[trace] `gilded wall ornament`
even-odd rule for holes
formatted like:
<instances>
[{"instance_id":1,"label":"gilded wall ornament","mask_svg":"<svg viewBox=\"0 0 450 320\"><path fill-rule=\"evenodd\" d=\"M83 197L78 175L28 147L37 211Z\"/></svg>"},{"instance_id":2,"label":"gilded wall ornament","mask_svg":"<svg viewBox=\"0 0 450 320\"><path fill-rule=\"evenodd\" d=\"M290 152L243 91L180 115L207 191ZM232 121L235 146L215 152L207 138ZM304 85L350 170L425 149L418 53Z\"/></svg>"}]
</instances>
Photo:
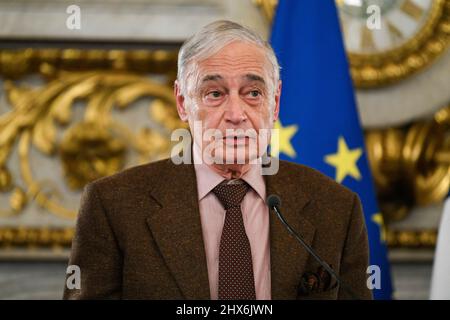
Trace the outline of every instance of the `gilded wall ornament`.
<instances>
[{"instance_id":1,"label":"gilded wall ornament","mask_svg":"<svg viewBox=\"0 0 450 320\"><path fill-rule=\"evenodd\" d=\"M30 165L32 148L49 157L58 159L62 164L66 185L73 190L80 190L89 182L124 169L127 155L137 153L137 165L169 156L170 150L170 133L174 128L187 126L178 119L172 91L174 53L150 53L144 57L155 59L163 65L169 61L172 67L162 72L151 65L156 62L142 60L143 53L116 51L111 60L98 60L99 53L63 50L57 55L48 55L55 51L27 49L23 51L0 51L0 70L7 79L20 79L24 73L36 71L47 80L42 87L27 87L11 80L5 80L5 90L11 110L0 116L0 192L10 192L9 208L0 208L1 216L18 215L29 202L35 201L40 207L62 218L75 219L77 212L64 206L63 195L51 181L35 179ZM121 121L120 116L113 116L114 110L120 114L132 108L135 102L144 98L151 99L147 116L160 127L133 128L133 124ZM24 183L18 184L19 177L14 177L8 167L8 156L17 147L20 157L20 175ZM74 120L73 111L75 104L81 102L85 104L82 120ZM162 83L147 76L143 72L158 72L166 75L168 82ZM15 68L13 63L15 54L22 65ZM91 69L96 64L104 69ZM111 53L105 52L102 56L109 57ZM130 69L124 70L127 65Z\"/></svg>"}]
</instances>

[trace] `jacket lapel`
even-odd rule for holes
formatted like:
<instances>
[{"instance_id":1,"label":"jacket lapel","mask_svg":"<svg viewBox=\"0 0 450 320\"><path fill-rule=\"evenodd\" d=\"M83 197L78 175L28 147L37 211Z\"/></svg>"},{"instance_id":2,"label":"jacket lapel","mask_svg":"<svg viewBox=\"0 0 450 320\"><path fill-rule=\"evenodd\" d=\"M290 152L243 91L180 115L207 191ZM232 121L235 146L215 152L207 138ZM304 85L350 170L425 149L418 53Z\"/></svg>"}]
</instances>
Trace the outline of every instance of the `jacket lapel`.
<instances>
[{"instance_id":1,"label":"jacket lapel","mask_svg":"<svg viewBox=\"0 0 450 320\"><path fill-rule=\"evenodd\" d=\"M297 299L297 289L309 255L302 246L288 231L278 218L273 210L270 210L270 245L271 267L271 279L272 299L276 300L281 299ZM281 199L281 205L280 210L285 219L294 230L303 237L306 243L311 244L313 240L315 231L314 225L309 222L308 217L313 216L316 210L313 202L306 194L301 191L297 181L293 182L287 177L283 178L284 175L280 173L272 176L265 176L266 184L267 196L273 194L278 195Z\"/></svg>"},{"instance_id":2,"label":"jacket lapel","mask_svg":"<svg viewBox=\"0 0 450 320\"><path fill-rule=\"evenodd\" d=\"M167 265L175 279L185 299L210 299L210 295L208 275L199 209L195 171L193 165L174 165L169 158L167 168L161 174L161 184L150 192L158 204L158 209L152 211L147 220L151 232Z\"/></svg>"}]
</instances>

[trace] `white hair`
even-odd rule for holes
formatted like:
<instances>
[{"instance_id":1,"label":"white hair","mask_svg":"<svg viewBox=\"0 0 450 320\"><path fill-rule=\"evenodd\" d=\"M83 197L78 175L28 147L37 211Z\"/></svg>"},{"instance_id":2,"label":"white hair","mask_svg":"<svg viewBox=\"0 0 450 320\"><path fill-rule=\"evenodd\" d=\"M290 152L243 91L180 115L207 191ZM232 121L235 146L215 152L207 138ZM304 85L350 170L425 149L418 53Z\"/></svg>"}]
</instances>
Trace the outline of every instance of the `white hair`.
<instances>
[{"instance_id":1,"label":"white hair","mask_svg":"<svg viewBox=\"0 0 450 320\"><path fill-rule=\"evenodd\" d=\"M186 97L191 93L192 86L188 87L187 80L189 76L196 74L197 63L210 57L232 42L238 41L247 42L263 49L268 61L271 66L271 70L268 70L271 77L272 83L268 83L269 93L273 95L277 86L280 75L280 68L276 57L272 48L269 43L261 38L258 34L247 28L237 23L223 20L208 24L198 32L186 40L179 51L178 58L178 66L177 79L181 94Z\"/></svg>"}]
</instances>

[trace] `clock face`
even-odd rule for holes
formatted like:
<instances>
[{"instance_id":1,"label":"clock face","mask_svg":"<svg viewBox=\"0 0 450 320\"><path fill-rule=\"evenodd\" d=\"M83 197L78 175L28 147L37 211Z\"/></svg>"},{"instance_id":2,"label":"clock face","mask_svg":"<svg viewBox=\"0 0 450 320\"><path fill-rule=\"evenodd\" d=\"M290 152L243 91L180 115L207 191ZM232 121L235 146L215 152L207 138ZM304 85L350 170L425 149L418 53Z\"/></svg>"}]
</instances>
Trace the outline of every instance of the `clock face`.
<instances>
[{"instance_id":1,"label":"clock face","mask_svg":"<svg viewBox=\"0 0 450 320\"><path fill-rule=\"evenodd\" d=\"M409 76L431 64L435 58L445 51L450 41L450 8L448 0L335 0L339 11L344 40L350 63L350 69L354 83L357 87L366 88L390 84L396 82Z\"/></svg>"},{"instance_id":2,"label":"clock face","mask_svg":"<svg viewBox=\"0 0 450 320\"><path fill-rule=\"evenodd\" d=\"M398 48L404 45L410 40L415 38L425 27L430 20L430 17L434 3L434 0L336 0L339 10L346 48L349 53L358 54L375 54L384 52Z\"/></svg>"},{"instance_id":3,"label":"clock face","mask_svg":"<svg viewBox=\"0 0 450 320\"><path fill-rule=\"evenodd\" d=\"M350 70L354 84L359 88L368 88L386 85L399 81L430 65L437 57L443 53L450 44L450 0L335 0L339 11L344 40L349 59ZM278 0L253 0L262 9L271 21Z\"/></svg>"}]
</instances>

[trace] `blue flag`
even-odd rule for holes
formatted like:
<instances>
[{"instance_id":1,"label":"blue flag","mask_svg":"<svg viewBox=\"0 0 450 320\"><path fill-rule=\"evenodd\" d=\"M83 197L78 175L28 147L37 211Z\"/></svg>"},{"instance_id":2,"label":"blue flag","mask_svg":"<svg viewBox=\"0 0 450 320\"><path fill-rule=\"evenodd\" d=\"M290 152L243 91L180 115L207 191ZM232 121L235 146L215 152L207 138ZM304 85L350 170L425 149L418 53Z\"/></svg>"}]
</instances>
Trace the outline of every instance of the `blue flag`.
<instances>
[{"instance_id":1,"label":"blue flag","mask_svg":"<svg viewBox=\"0 0 450 320\"><path fill-rule=\"evenodd\" d=\"M280 0L278 6L272 31L271 42L281 66L282 90L280 113L280 118L274 126L280 129L279 158L301 163L314 168L329 176L358 194L362 202L368 233L370 249L370 264L379 266L381 273L381 289L373 289L374 299L391 299L392 293L390 270L385 242L385 231L382 216L378 208L373 181L368 165L365 151L363 134L357 112L347 59L344 49L337 11L333 0L308 0L300 1Z\"/></svg>"}]
</instances>

